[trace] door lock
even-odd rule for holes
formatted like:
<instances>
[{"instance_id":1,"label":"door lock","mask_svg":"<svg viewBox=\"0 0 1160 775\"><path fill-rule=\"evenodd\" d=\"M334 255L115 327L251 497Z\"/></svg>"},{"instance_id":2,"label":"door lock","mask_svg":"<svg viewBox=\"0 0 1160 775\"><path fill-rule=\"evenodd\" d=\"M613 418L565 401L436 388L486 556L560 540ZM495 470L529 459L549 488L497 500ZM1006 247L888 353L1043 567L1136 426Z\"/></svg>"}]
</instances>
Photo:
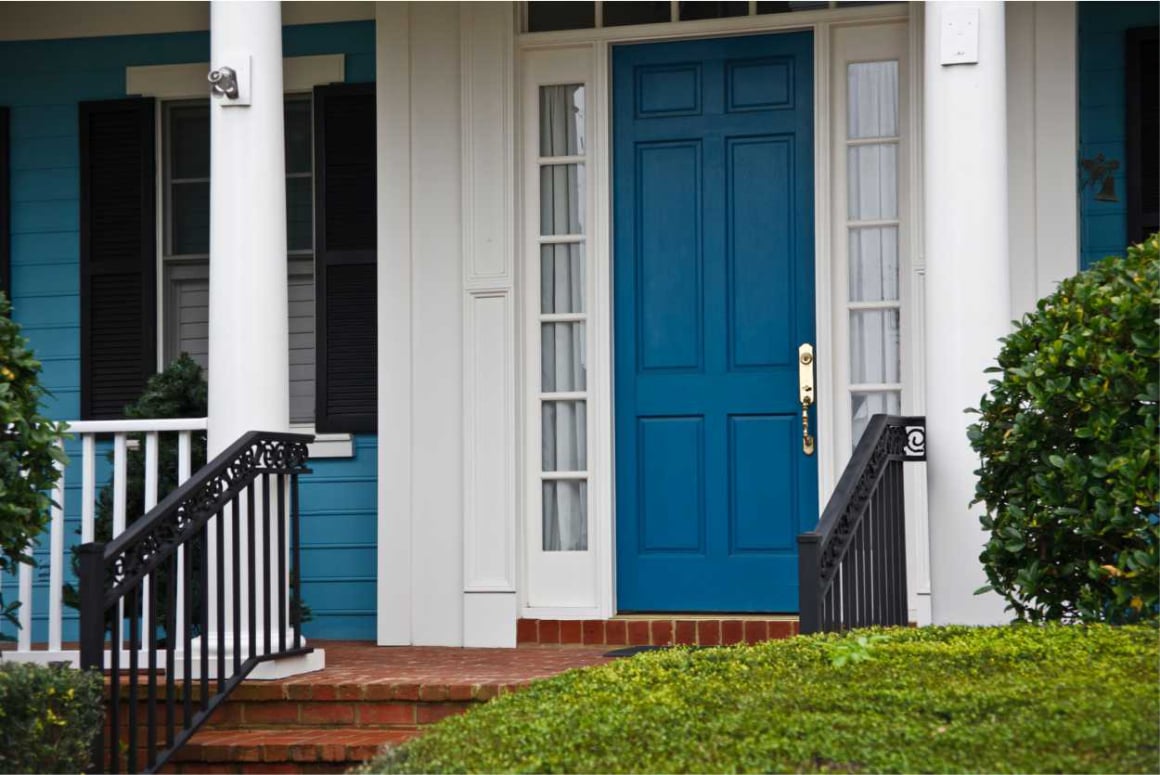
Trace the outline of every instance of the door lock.
<instances>
[{"instance_id":1,"label":"door lock","mask_svg":"<svg viewBox=\"0 0 1160 775\"><path fill-rule=\"evenodd\" d=\"M799 348L799 400L801 405L802 419L802 443L803 453L809 457L815 453L815 437L810 433L809 416L809 409L815 402L814 379L814 354L813 347L807 343L803 343Z\"/></svg>"}]
</instances>

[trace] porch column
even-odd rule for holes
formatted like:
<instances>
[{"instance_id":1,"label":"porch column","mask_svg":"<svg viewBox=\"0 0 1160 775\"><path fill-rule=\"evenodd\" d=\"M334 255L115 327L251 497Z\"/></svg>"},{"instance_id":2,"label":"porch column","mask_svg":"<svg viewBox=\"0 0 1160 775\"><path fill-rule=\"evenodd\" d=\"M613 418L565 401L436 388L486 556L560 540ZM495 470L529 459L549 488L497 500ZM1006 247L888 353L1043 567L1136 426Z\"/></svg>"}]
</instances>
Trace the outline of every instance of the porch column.
<instances>
[{"instance_id":1,"label":"porch column","mask_svg":"<svg viewBox=\"0 0 1160 775\"><path fill-rule=\"evenodd\" d=\"M1003 2L930 2L926 4L924 59L924 171L926 291L925 324L928 481L932 617L934 623L992 624L1008 620L998 595L973 595L987 581L978 559L985 537L979 522L981 506L968 506L974 496L978 460L965 434L972 416L963 413L989 389L984 369L992 364L1000 346L997 340L1010 331L1007 185L1006 76Z\"/></svg>"},{"instance_id":2,"label":"porch column","mask_svg":"<svg viewBox=\"0 0 1160 775\"><path fill-rule=\"evenodd\" d=\"M209 457L221 452L247 430L286 431L289 423L287 269L281 11L279 2L233 2L211 1L211 70L229 66L238 74L239 98L211 97L211 179L209 331Z\"/></svg>"}]
</instances>

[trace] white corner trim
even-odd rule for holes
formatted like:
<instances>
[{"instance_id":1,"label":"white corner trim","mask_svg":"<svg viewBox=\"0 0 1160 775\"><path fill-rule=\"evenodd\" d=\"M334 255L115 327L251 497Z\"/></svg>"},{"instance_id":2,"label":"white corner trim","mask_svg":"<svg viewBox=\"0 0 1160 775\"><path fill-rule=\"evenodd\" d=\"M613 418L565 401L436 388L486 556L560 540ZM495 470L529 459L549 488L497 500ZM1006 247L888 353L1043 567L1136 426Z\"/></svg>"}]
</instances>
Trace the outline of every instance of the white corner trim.
<instances>
[{"instance_id":1,"label":"white corner trim","mask_svg":"<svg viewBox=\"0 0 1160 775\"><path fill-rule=\"evenodd\" d=\"M126 94L149 96L165 99L209 97L207 74L210 68L208 62L169 65L145 66L131 66L126 68ZM314 86L345 81L345 55L341 54L283 58L283 77L284 91L288 93L310 91Z\"/></svg>"}]
</instances>

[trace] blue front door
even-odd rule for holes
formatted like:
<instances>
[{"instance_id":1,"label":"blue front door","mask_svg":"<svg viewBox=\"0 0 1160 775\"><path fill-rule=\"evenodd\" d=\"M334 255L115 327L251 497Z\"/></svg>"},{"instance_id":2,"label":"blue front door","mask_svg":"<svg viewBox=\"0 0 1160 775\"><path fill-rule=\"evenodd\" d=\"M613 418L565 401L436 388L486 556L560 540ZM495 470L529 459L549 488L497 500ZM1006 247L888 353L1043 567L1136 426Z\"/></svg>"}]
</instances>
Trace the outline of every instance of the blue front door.
<instances>
[{"instance_id":1,"label":"blue front door","mask_svg":"<svg viewBox=\"0 0 1160 775\"><path fill-rule=\"evenodd\" d=\"M812 35L797 33L618 47L613 55L615 372L618 610L623 611L790 612L797 610L796 533L814 526L817 516L816 458L803 454L797 359L798 345L814 341Z\"/></svg>"}]
</instances>

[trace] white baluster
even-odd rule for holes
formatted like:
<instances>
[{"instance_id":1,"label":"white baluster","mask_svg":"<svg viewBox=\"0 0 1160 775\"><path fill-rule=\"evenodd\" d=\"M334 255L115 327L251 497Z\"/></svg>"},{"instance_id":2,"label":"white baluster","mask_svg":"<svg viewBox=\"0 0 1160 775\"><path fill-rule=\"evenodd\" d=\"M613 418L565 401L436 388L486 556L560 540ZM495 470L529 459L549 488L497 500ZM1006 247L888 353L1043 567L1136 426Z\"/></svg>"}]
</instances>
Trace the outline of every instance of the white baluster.
<instances>
[{"instance_id":1,"label":"white baluster","mask_svg":"<svg viewBox=\"0 0 1160 775\"><path fill-rule=\"evenodd\" d=\"M49 574L49 651L61 651L64 545L65 467L63 463L57 462L58 479L54 488L53 499L54 503L51 509ZM63 454L63 442L58 442L58 447Z\"/></svg>"},{"instance_id":2,"label":"white baluster","mask_svg":"<svg viewBox=\"0 0 1160 775\"><path fill-rule=\"evenodd\" d=\"M127 460L126 433L114 433L113 504L113 519L110 539L115 539L125 530L126 522L127 496ZM118 602L117 620L118 640L123 650L125 637L124 626L124 600Z\"/></svg>"},{"instance_id":3,"label":"white baluster","mask_svg":"<svg viewBox=\"0 0 1160 775\"><path fill-rule=\"evenodd\" d=\"M18 635L18 650L26 652L31 649L32 597L32 566L21 563L19 569L19 600L21 604L18 610L18 620L20 627Z\"/></svg>"},{"instance_id":4,"label":"white baluster","mask_svg":"<svg viewBox=\"0 0 1160 775\"><path fill-rule=\"evenodd\" d=\"M144 513L148 514L158 502L159 462L158 433L154 431L145 433L145 456ZM143 580L142 585L142 602L140 610L141 621L142 643L146 644L150 642L148 631L148 614L151 603L148 584Z\"/></svg>"},{"instance_id":5,"label":"white baluster","mask_svg":"<svg viewBox=\"0 0 1160 775\"><path fill-rule=\"evenodd\" d=\"M178 550L177 569L176 606L175 619L176 625L175 644L184 644L185 633L184 624L185 564L186 547L183 543ZM187 431L180 431L178 437L178 487L190 478L192 465L191 432Z\"/></svg>"},{"instance_id":6,"label":"white baluster","mask_svg":"<svg viewBox=\"0 0 1160 775\"><path fill-rule=\"evenodd\" d=\"M95 487L96 483L95 466L95 435L85 433L82 437L82 500L81 523L81 543L88 543L94 541L95 499Z\"/></svg>"}]
</instances>

